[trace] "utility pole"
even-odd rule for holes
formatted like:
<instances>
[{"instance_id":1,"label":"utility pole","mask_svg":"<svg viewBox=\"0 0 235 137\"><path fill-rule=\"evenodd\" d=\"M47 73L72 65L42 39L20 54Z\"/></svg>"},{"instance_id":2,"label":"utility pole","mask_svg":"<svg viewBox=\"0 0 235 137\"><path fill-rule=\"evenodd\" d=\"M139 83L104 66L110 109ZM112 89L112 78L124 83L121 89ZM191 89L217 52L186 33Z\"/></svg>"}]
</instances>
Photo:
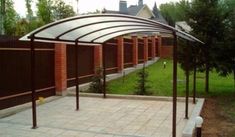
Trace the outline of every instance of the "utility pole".
<instances>
[{"instance_id":1,"label":"utility pole","mask_svg":"<svg viewBox=\"0 0 235 137\"><path fill-rule=\"evenodd\" d=\"M5 34L4 27L5 13L5 0L1 0L1 5L0 18L0 35L4 35Z\"/></svg>"}]
</instances>

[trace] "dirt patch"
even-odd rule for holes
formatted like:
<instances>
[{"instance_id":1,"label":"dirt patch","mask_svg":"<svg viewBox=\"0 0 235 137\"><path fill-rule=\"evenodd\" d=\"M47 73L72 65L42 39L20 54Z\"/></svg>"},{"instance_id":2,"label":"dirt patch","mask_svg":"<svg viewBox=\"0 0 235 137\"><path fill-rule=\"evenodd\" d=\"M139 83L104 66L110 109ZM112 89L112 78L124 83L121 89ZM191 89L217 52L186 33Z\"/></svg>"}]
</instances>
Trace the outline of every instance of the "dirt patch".
<instances>
[{"instance_id":1,"label":"dirt patch","mask_svg":"<svg viewBox=\"0 0 235 137\"><path fill-rule=\"evenodd\" d=\"M223 112L226 111L221 105L219 101L220 101L219 99L215 98L207 98L204 105L202 112L202 116L204 120L203 126L202 129L202 133L203 137L234 137L235 129L235 122L227 117L226 114L228 112Z\"/></svg>"}]
</instances>

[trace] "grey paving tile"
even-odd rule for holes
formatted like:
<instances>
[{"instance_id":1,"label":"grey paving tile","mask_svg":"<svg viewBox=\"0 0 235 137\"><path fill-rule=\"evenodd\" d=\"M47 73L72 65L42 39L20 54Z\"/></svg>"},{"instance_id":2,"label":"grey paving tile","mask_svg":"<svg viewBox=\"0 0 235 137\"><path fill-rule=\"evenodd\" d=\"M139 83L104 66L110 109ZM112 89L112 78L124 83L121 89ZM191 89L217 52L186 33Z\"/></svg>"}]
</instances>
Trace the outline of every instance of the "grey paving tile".
<instances>
[{"instance_id":1,"label":"grey paving tile","mask_svg":"<svg viewBox=\"0 0 235 137\"><path fill-rule=\"evenodd\" d=\"M146 137L171 137L172 102L160 101L129 100L125 99L107 99L83 97L80 98L81 105L79 111L75 111L75 97L63 97L63 98L41 105L37 107L38 124L39 128L32 130L31 127L31 109L23 111L11 116L0 119L0 136L3 137L49 137L65 137L69 136L74 137ZM180 132L188 121L184 119L184 103L179 101L177 112L177 136L181 136ZM189 104L189 113L190 115L194 106L195 105Z\"/></svg>"}]
</instances>

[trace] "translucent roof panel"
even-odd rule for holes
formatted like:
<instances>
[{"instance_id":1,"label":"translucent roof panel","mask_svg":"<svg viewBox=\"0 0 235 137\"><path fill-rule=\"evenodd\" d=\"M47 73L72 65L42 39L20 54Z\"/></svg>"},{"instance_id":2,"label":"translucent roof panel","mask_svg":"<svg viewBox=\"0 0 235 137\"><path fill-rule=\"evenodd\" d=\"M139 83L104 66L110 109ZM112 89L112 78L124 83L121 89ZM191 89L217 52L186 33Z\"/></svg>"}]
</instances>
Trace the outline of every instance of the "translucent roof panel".
<instances>
[{"instance_id":1,"label":"translucent roof panel","mask_svg":"<svg viewBox=\"0 0 235 137\"><path fill-rule=\"evenodd\" d=\"M130 30L130 29L128 30L124 30L120 32L116 32L108 35L106 36L100 37L96 39L93 40L94 43L101 43L102 41L106 41L115 37L127 34L135 33L136 32L160 32L156 29L136 29ZM165 32L161 31L161 32L165 33L169 33L167 32Z\"/></svg>"},{"instance_id":2,"label":"translucent roof panel","mask_svg":"<svg viewBox=\"0 0 235 137\"><path fill-rule=\"evenodd\" d=\"M81 28L75 29L66 33L66 34L60 36L59 38L62 39L67 39L74 40L78 38L81 38L88 35L98 31L101 31L107 29L119 27L124 27L131 26L129 27L136 26L147 26L154 27L154 25L147 25L143 23L126 22L121 22L122 21L118 22L114 22L116 23L110 22L101 23L87 26ZM92 28L92 29L89 28L93 27Z\"/></svg>"},{"instance_id":3,"label":"translucent roof panel","mask_svg":"<svg viewBox=\"0 0 235 137\"><path fill-rule=\"evenodd\" d=\"M28 40L32 37L35 41L60 42L66 42L70 43L75 41L85 43L92 43L97 42L97 44L103 43L108 40L120 35L137 32L146 32L171 33L176 32L177 35L185 39L192 41L197 41L202 43L201 41L190 35L165 24L155 21L139 17L119 14L92 14L94 15L89 15L77 16L64 19L48 24L39 28L24 36L19 40Z\"/></svg>"}]
</instances>

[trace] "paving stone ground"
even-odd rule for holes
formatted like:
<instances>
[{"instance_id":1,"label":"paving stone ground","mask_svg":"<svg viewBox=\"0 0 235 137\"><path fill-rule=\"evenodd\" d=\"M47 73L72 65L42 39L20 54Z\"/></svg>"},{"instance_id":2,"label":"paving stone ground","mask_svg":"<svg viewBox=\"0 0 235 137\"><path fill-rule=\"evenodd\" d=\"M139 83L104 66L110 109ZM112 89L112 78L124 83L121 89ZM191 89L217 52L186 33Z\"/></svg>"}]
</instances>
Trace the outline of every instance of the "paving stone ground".
<instances>
[{"instance_id":1,"label":"paving stone ground","mask_svg":"<svg viewBox=\"0 0 235 137\"><path fill-rule=\"evenodd\" d=\"M64 97L57 100L39 106L37 107L38 129L31 129L32 124L31 109L26 110L10 116L0 119L0 137L171 137L172 117L172 102L166 101L155 101L118 99L108 99L85 97L80 97L80 110L75 112L75 97ZM181 133L187 121L184 117L185 106L184 102L178 102L177 115L177 136L181 137ZM189 102L189 115L191 115L194 105Z\"/></svg>"}]
</instances>

